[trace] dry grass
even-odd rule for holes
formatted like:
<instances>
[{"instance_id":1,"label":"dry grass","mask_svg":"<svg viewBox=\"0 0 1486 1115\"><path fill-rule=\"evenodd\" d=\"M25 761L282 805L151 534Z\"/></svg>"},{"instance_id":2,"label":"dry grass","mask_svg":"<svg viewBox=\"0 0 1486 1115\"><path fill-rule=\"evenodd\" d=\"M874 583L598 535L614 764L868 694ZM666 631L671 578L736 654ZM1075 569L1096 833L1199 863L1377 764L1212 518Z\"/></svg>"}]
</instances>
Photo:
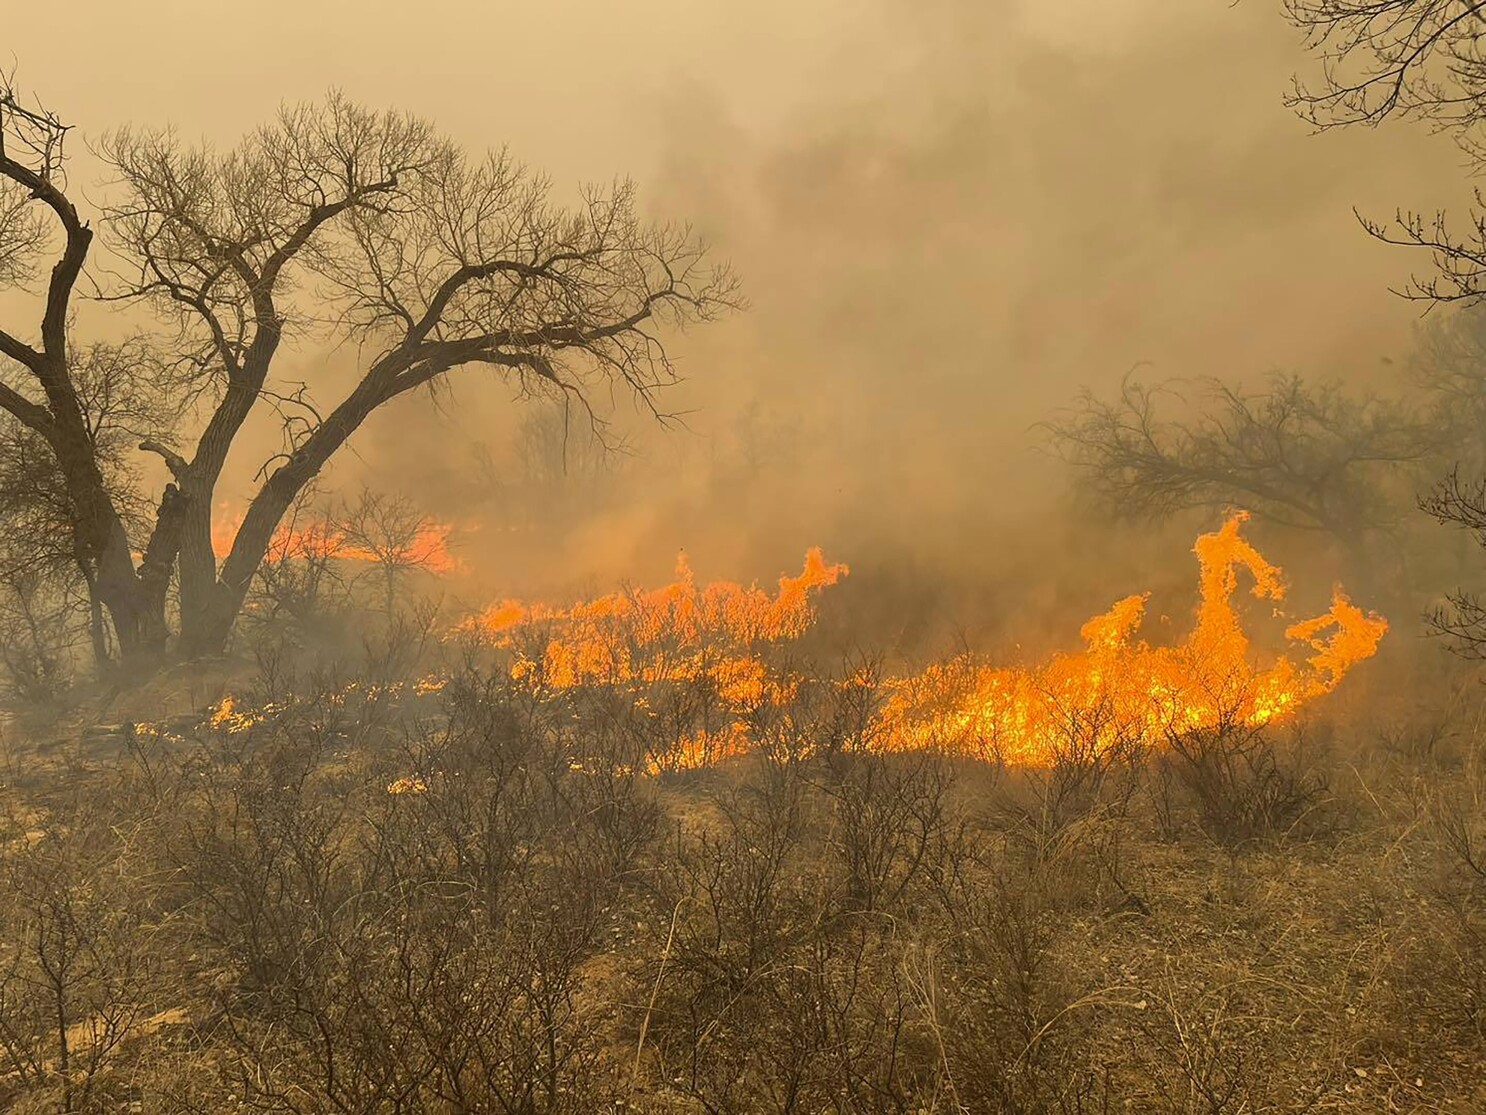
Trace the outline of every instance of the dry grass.
<instances>
[{"instance_id":1,"label":"dry grass","mask_svg":"<svg viewBox=\"0 0 1486 1115\"><path fill-rule=\"evenodd\" d=\"M815 714L782 719L771 751L708 770L651 778L632 773L644 726L597 692L537 702L506 683L472 676L432 701L392 701L363 686L353 701L304 683L303 700L245 731L143 739L8 789L0 959L0 1103L24 1111L224 1111L1095 1112L1479 1111L1486 1107L1486 768L1472 718L1402 720L1384 731L1338 724L1324 749L1319 728L1244 738L1236 778L1184 778L1171 752L1131 753L1098 767L1018 773L933 755L874 755L845 746L806 758ZM388 782L416 772L426 791L387 794ZM1276 771L1304 800L1276 797Z\"/></svg>"}]
</instances>

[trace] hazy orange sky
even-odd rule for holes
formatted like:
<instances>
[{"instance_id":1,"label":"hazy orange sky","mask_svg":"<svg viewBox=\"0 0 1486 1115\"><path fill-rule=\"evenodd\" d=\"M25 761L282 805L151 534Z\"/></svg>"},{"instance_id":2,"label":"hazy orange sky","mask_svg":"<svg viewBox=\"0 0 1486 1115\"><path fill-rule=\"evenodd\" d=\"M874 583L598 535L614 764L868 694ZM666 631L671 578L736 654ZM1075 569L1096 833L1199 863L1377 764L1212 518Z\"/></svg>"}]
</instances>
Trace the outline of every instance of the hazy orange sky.
<instances>
[{"instance_id":1,"label":"hazy orange sky","mask_svg":"<svg viewBox=\"0 0 1486 1115\"><path fill-rule=\"evenodd\" d=\"M690 433L642 437L635 497L612 507L553 564L604 578L648 570L683 545L761 576L791 564L807 544L895 547L927 559L1003 523L1049 487L1030 427L1086 384L1105 391L1142 360L1152 376L1254 377L1279 368L1371 382L1386 355L1400 355L1419 310L1386 293L1426 262L1369 241L1351 214L1456 203L1465 189L1452 146L1403 127L1314 136L1280 103L1291 74L1310 62L1272 3L925 0L763 0L745 5L674 0L509 2L270 0L249 6L161 0L67 5L11 5L4 30L21 82L89 135L124 122L175 124L183 135L227 144L286 100L314 98L332 85L369 104L414 110L473 148L503 144L560 185L633 175L654 215L693 221L740 270L751 310L677 341L686 382L667 403L694 413ZM498 455L512 423L509 392L469 379L446 414L413 400L371 422L340 471L415 489L438 514L458 514L481 498L468 463L477 442ZM719 461L737 461L742 414L768 447L719 498ZM303 352L295 374L312 377L320 354Z\"/></svg>"}]
</instances>

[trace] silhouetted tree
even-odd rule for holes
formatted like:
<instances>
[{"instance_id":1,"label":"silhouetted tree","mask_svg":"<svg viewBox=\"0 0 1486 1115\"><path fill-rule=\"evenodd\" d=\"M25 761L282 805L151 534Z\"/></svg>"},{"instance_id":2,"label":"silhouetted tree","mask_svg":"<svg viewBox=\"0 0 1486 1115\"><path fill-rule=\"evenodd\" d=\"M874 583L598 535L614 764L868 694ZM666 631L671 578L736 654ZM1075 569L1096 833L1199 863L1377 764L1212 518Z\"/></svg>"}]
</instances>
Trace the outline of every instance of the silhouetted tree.
<instances>
[{"instance_id":1,"label":"silhouetted tree","mask_svg":"<svg viewBox=\"0 0 1486 1115\"><path fill-rule=\"evenodd\" d=\"M1306 32L1308 45L1322 60L1321 76L1311 84L1298 79L1288 102L1308 121L1322 129L1359 125L1374 126L1390 118L1415 120L1453 136L1475 169L1486 165L1486 150L1478 127L1486 117L1486 11L1474 0L1285 0L1288 18ZM1414 280L1402 294L1435 302L1474 301L1486 292L1486 198L1476 190L1476 207L1460 229L1442 211L1432 215L1400 210L1391 222L1359 217L1369 233L1381 240L1425 249L1432 255L1434 274Z\"/></svg>"},{"instance_id":2,"label":"silhouetted tree","mask_svg":"<svg viewBox=\"0 0 1486 1115\"><path fill-rule=\"evenodd\" d=\"M1085 392L1069 413L1049 425L1057 447L1075 467L1085 491L1121 515L1136 519L1158 517L1186 509L1240 506L1273 523L1327 534L1341 544L1360 570L1367 570L1369 548L1379 535L1391 532L1412 507L1411 467L1429 452L1435 433L1427 416L1384 398L1350 396L1334 385L1313 386L1296 376L1274 376L1262 390L1246 392L1213 379L1145 385L1128 378L1114 401ZM1186 416L1168 417L1161 410L1163 401L1177 408L1190 403Z\"/></svg>"},{"instance_id":3,"label":"silhouetted tree","mask_svg":"<svg viewBox=\"0 0 1486 1115\"><path fill-rule=\"evenodd\" d=\"M0 283L36 294L43 304L39 331L0 330L0 408L38 437L56 464L72 548L93 597L108 614L123 658L153 658L168 643L167 596L173 581L179 590L179 645L188 655L221 651L283 515L336 452L375 409L463 367L482 366L511 377L523 391L564 395L585 410L589 390L603 383L626 387L645 402L675 377L658 328L708 318L729 304L733 285L725 269L711 266L690 230L641 221L630 183L586 192L574 211L550 203L547 184L501 153L475 158L437 135L427 123L395 112L373 113L333 94L323 105L290 107L225 153L184 144L169 131L121 129L103 138L98 151L117 182L98 215L118 266L97 278L106 295L156 314L163 338L153 359L119 365L107 398L185 403L182 419L141 433L136 448L160 456L172 478L139 532L113 482L70 328L95 231L77 208L65 174L68 127L52 112L22 103L8 80L0 87ZM283 450L262 465L259 486L219 567L211 542L214 493L230 450L251 414L265 409L281 418ZM279 382L275 361L290 334L338 343L362 355L352 387L330 406L317 405L311 385Z\"/></svg>"},{"instance_id":4,"label":"silhouetted tree","mask_svg":"<svg viewBox=\"0 0 1486 1115\"><path fill-rule=\"evenodd\" d=\"M434 569L448 557L444 549L445 529L424 514L406 497L387 495L363 488L354 501L346 501L333 518L333 529L338 536L340 548L351 548L360 560L369 564L371 573L381 582L381 604L390 617L394 612L398 585L412 572L419 569Z\"/></svg>"},{"instance_id":5,"label":"silhouetted tree","mask_svg":"<svg viewBox=\"0 0 1486 1115\"><path fill-rule=\"evenodd\" d=\"M71 491L47 437L10 414L0 411L0 521L6 528L0 538L0 579L15 597L39 593L39 605L53 612L83 611L95 659L102 662L109 657L108 634L96 584L96 567L79 548L79 534L71 527L76 514ZM95 344L73 354L72 377L87 437L109 496L131 533L145 529L151 509L142 494L129 458L139 440L167 427L180 414L160 380L161 371L148 347L138 337L119 344Z\"/></svg>"},{"instance_id":6,"label":"silhouetted tree","mask_svg":"<svg viewBox=\"0 0 1486 1115\"><path fill-rule=\"evenodd\" d=\"M1308 85L1298 79L1290 103L1317 128L1376 125L1390 118L1418 121L1453 138L1466 156L1469 169L1478 173L1486 164L1480 126L1486 118L1486 9L1473 0L1287 0L1288 17L1307 32L1308 43L1323 63L1319 80ZM1422 371L1447 405L1443 412L1449 425L1467 428L1466 453L1454 460L1446 477L1420 504L1439 521L1475 532L1485 543L1486 488L1461 476L1486 466L1479 451L1486 408L1482 406L1479 319L1469 314L1456 316L1435 334L1435 352L1427 352ZM1442 210L1430 215L1401 209L1390 223L1358 216L1369 233L1382 241L1424 249L1431 255L1432 273L1414 278L1400 294L1433 303L1477 304L1486 293L1486 197L1478 187L1470 215L1453 221ZM1429 617L1436 629L1454 637L1457 649L1478 656L1486 613L1475 595L1460 589Z\"/></svg>"},{"instance_id":7,"label":"silhouetted tree","mask_svg":"<svg viewBox=\"0 0 1486 1115\"><path fill-rule=\"evenodd\" d=\"M1460 306L1439 314L1430 315L1417 330L1415 344L1405 369L1411 386L1422 394L1421 402L1431 410L1438 441L1432 452L1436 475L1456 469L1471 475L1486 469L1486 314L1481 307Z\"/></svg>"}]
</instances>

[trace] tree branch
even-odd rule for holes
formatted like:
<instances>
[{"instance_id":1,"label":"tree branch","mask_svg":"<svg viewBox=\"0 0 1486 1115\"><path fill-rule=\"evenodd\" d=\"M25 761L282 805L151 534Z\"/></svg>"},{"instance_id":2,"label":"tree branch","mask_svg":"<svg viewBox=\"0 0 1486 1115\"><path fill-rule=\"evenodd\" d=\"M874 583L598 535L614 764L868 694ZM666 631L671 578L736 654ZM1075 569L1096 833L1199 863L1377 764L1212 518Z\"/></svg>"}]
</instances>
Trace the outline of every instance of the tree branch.
<instances>
[{"instance_id":1,"label":"tree branch","mask_svg":"<svg viewBox=\"0 0 1486 1115\"><path fill-rule=\"evenodd\" d=\"M189 467L184 457L154 439L145 439L139 443L138 448L142 451L153 453L161 457L164 461L172 474L178 481L183 479L187 473Z\"/></svg>"},{"instance_id":2,"label":"tree branch","mask_svg":"<svg viewBox=\"0 0 1486 1115\"><path fill-rule=\"evenodd\" d=\"M49 438L54 428L54 422L51 414L46 408L27 399L8 385L0 383L0 407L12 415L30 429Z\"/></svg>"}]
</instances>

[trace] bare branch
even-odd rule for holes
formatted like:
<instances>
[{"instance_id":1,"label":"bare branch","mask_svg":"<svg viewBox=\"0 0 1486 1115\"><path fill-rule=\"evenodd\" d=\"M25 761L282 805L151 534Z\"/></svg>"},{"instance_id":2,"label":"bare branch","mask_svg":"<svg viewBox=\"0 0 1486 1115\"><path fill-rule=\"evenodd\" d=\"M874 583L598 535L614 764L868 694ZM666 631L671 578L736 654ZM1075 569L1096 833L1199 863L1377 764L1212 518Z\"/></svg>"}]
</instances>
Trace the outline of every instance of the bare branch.
<instances>
[{"instance_id":1,"label":"bare branch","mask_svg":"<svg viewBox=\"0 0 1486 1115\"><path fill-rule=\"evenodd\" d=\"M1087 490L1120 514L1144 519L1188 508L1242 506L1286 526L1330 532L1354 545L1369 531L1390 530L1407 501L1389 498L1390 470L1423 460L1432 446L1434 427L1427 416L1378 398L1351 399L1334 386L1311 387L1296 377L1276 376L1265 391L1248 394L1210 379L1187 385L1197 407L1181 419L1161 417L1159 407L1163 399L1180 407L1189 402L1176 381L1151 387L1126 379L1117 402L1105 402L1087 393L1068 416L1047 426L1057 447L1078 470Z\"/></svg>"},{"instance_id":2,"label":"bare branch","mask_svg":"<svg viewBox=\"0 0 1486 1115\"><path fill-rule=\"evenodd\" d=\"M188 472L188 464L181 455L162 444L152 439L146 439L138 444L139 450L154 453L163 459L173 476L178 480L182 479Z\"/></svg>"},{"instance_id":3,"label":"bare branch","mask_svg":"<svg viewBox=\"0 0 1486 1115\"><path fill-rule=\"evenodd\" d=\"M115 264L98 296L153 308L167 329L149 345L71 355L66 350L67 309L92 236L65 195L61 155L66 128L48 114L19 106L6 88L0 99L0 178L28 194L0 193L0 277L23 274L35 255L36 201L67 234L50 281L39 347L0 332L0 353L31 373L45 390L44 406L7 384L0 404L55 440L79 521L88 520L88 562L108 552L110 608L136 629L151 614L163 625L164 593L175 571L190 650L219 647L283 515L373 410L467 365L496 369L524 389L543 384L593 414L589 392L619 385L660 415L653 395L678 377L660 337L661 328L706 319L737 304L732 276L705 261L705 247L687 230L641 221L630 182L587 191L572 211L548 204L546 184L501 154L473 159L411 116L368 111L333 93L322 106L295 105L227 151L190 146L166 130L119 130L104 138L98 152L117 177L103 207L105 241ZM275 412L285 448L265 464L259 489L219 570L211 543L213 493L231 449L253 412ZM337 404L321 406L311 383L285 383L278 377L278 353L289 336L308 337L367 355L354 386ZM123 447L160 456L171 474L142 547L127 538L141 502L129 484L116 482ZM174 448L188 407L200 423L194 446ZM161 397L182 400L172 414L153 411L140 400Z\"/></svg>"}]
</instances>

